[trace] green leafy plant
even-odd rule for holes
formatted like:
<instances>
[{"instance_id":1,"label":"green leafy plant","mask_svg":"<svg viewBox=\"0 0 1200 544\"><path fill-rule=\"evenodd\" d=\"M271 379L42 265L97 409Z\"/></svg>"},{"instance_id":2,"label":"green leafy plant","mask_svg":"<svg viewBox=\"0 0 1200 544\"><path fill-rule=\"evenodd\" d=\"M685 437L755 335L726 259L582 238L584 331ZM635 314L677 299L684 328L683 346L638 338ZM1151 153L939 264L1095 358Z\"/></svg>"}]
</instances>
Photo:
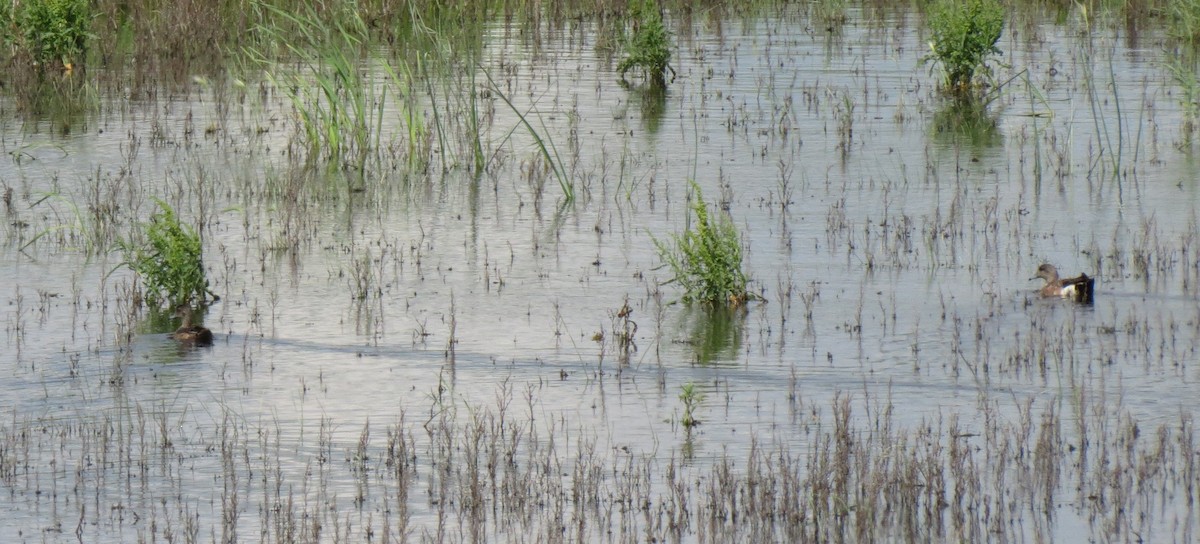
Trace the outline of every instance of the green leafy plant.
<instances>
[{"instance_id":1,"label":"green leafy plant","mask_svg":"<svg viewBox=\"0 0 1200 544\"><path fill-rule=\"evenodd\" d=\"M695 416L695 412L704 398L704 396L692 381L682 385L679 398L683 405L683 413L680 422L685 428L690 428L701 423Z\"/></svg>"},{"instance_id":2,"label":"green leafy plant","mask_svg":"<svg viewBox=\"0 0 1200 544\"><path fill-rule=\"evenodd\" d=\"M944 75L943 84L946 89L963 94L971 87L977 73L988 73L990 69L986 63L988 56L1002 53L996 45L1000 38L1004 23L1005 9L995 0L939 0L931 6L928 22L932 32L931 51L924 61L940 64Z\"/></svg>"},{"instance_id":3,"label":"green leafy plant","mask_svg":"<svg viewBox=\"0 0 1200 544\"><path fill-rule=\"evenodd\" d=\"M665 265L671 269L673 277L665 283L677 283L684 288L683 301L697 303L738 306L755 297L747 291L748 278L743 269L743 250L740 236L731 219L724 214L711 215L697 184L692 182L695 199L691 207L694 223L681 234L672 235L672 245L654 238L655 244Z\"/></svg>"},{"instance_id":4,"label":"green leafy plant","mask_svg":"<svg viewBox=\"0 0 1200 544\"><path fill-rule=\"evenodd\" d=\"M91 5L88 0L29 0L4 9L0 15L7 27L15 30L10 38L17 49L28 53L35 65L43 67L52 66L69 69L75 63L80 62L85 54L92 16Z\"/></svg>"},{"instance_id":5,"label":"green leafy plant","mask_svg":"<svg viewBox=\"0 0 1200 544\"><path fill-rule=\"evenodd\" d=\"M158 201L159 209L145 225L145 241L139 244L125 239L119 244L124 253L125 260L122 264L134 270L144 283L145 297L151 307L174 307L185 304L206 304L211 296L203 265L201 239L194 229L180 222L174 210L166 202Z\"/></svg>"},{"instance_id":6,"label":"green leafy plant","mask_svg":"<svg viewBox=\"0 0 1200 544\"><path fill-rule=\"evenodd\" d=\"M625 43L626 57L617 65L617 70L623 80L628 71L635 68L641 68L652 83L661 86L665 86L665 73L669 70L674 73L669 64L671 56L669 36L663 23L662 16L654 0L631 0L631 17L633 21L633 36Z\"/></svg>"}]
</instances>

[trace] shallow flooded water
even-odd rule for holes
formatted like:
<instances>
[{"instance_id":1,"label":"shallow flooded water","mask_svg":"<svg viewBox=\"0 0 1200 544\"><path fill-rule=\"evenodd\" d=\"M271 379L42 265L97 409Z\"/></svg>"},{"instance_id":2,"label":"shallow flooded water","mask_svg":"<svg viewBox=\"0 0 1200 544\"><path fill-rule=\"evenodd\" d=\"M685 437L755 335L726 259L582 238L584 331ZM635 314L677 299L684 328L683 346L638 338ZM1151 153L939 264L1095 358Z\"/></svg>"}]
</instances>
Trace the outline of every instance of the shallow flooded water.
<instances>
[{"instance_id":1,"label":"shallow flooded water","mask_svg":"<svg viewBox=\"0 0 1200 544\"><path fill-rule=\"evenodd\" d=\"M0 531L4 541L545 541L1054 540L1192 540L1195 520L1197 367L1200 331L1197 168L1160 37L1047 21L1006 26L999 89L985 111L964 112L937 95L917 15L850 9L845 23L826 28L803 14L676 21L675 79L664 93L618 86L613 64L597 53L598 26L575 20L531 37L498 21L485 39L479 75L434 81L416 103L427 121L477 97L487 171L471 176L461 140L432 145L430 167L416 170L387 152L357 188L346 171L303 173L295 166L294 113L286 97L268 84L221 90L197 79L194 89L144 103L105 96L101 111L65 131L37 120L6 121L0 179L11 192L0 264L4 313L0 502L10 514ZM171 320L134 305L135 279L117 252L97 251L153 212L161 198L201 228L211 287L221 298L203 318L218 336L212 348L184 348L168 338ZM740 228L758 301L728 312L681 305L653 243L687 227L691 181ZM1031 277L1042 262L1098 278L1094 305L1037 297ZM568 202L514 108L554 146L577 196ZM404 106L383 94L380 150L405 148ZM698 387L697 427L681 426L685 385Z\"/></svg>"}]
</instances>

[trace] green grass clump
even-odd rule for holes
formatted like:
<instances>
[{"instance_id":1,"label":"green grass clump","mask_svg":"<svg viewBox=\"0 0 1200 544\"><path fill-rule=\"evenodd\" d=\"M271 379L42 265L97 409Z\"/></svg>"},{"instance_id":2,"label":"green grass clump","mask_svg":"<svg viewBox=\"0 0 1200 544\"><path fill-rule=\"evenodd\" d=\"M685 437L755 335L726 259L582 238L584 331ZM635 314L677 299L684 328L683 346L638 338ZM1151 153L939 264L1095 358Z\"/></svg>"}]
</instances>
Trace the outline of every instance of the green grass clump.
<instances>
[{"instance_id":1,"label":"green grass clump","mask_svg":"<svg viewBox=\"0 0 1200 544\"><path fill-rule=\"evenodd\" d=\"M1003 29L1005 13L1004 8L995 0L939 0L931 6L928 22L932 32L931 53L925 58L926 62L935 62L941 66L944 75L943 84L946 89L958 93L965 93L971 86L977 74L991 72L986 63L988 56L1002 53L996 45Z\"/></svg>"},{"instance_id":2,"label":"green grass clump","mask_svg":"<svg viewBox=\"0 0 1200 544\"><path fill-rule=\"evenodd\" d=\"M1173 38L1194 46L1200 43L1200 0L1168 0L1165 11L1169 17L1168 34Z\"/></svg>"},{"instance_id":3,"label":"green grass clump","mask_svg":"<svg viewBox=\"0 0 1200 544\"><path fill-rule=\"evenodd\" d=\"M666 283L677 283L684 288L683 301L715 305L726 305L737 306L754 297L747 291L748 278L743 269L743 249L739 234L731 219L724 215L711 216L698 186L692 182L695 198L692 208L695 223L681 234L675 234L672 238L674 244L668 244L656 239L654 241L665 264L673 273L673 278Z\"/></svg>"},{"instance_id":4,"label":"green grass clump","mask_svg":"<svg viewBox=\"0 0 1200 544\"><path fill-rule=\"evenodd\" d=\"M623 81L627 71L636 68L642 69L652 84L665 85L665 72L670 69L669 63L671 56L669 36L664 26L661 14L654 0L631 0L631 16L634 23L633 37L625 44L626 56L616 67Z\"/></svg>"},{"instance_id":5,"label":"green grass clump","mask_svg":"<svg viewBox=\"0 0 1200 544\"><path fill-rule=\"evenodd\" d=\"M1184 145L1188 147L1192 145L1200 116L1200 76L1193 67L1196 62L1190 55L1168 55L1165 61L1165 66L1172 76L1173 81L1177 87L1177 91L1174 95L1181 111L1181 129L1184 139Z\"/></svg>"},{"instance_id":6,"label":"green grass clump","mask_svg":"<svg viewBox=\"0 0 1200 544\"><path fill-rule=\"evenodd\" d=\"M700 423L700 420L695 417L695 412L699 405L704 400L704 395L696 386L692 381L682 385L679 398L683 405L683 413L680 422L685 428L690 428Z\"/></svg>"},{"instance_id":7,"label":"green grass clump","mask_svg":"<svg viewBox=\"0 0 1200 544\"><path fill-rule=\"evenodd\" d=\"M245 49L249 56L265 69L267 78L290 99L297 118L297 141L310 165L321 163L333 167L348 167L363 175L369 159L378 157L382 105L386 91L367 76L369 32L368 25L350 3L324 13L311 4L292 11L268 2L253 2L253 6L264 22L256 27L254 34L261 46Z\"/></svg>"},{"instance_id":8,"label":"green grass clump","mask_svg":"<svg viewBox=\"0 0 1200 544\"><path fill-rule=\"evenodd\" d=\"M16 51L28 55L33 64L44 69L48 67L67 68L83 60L86 51L92 17L92 9L89 0L30 0L15 4L3 1L4 7L0 9L0 21L9 32L3 37Z\"/></svg>"},{"instance_id":9,"label":"green grass clump","mask_svg":"<svg viewBox=\"0 0 1200 544\"><path fill-rule=\"evenodd\" d=\"M127 240L120 243L125 259L123 264L134 270L142 280L146 300L151 307L175 307L182 304L207 304L210 293L203 265L201 240L197 232L189 226L182 224L173 209L166 202L158 201L159 209L145 225L145 242L137 243Z\"/></svg>"}]
</instances>

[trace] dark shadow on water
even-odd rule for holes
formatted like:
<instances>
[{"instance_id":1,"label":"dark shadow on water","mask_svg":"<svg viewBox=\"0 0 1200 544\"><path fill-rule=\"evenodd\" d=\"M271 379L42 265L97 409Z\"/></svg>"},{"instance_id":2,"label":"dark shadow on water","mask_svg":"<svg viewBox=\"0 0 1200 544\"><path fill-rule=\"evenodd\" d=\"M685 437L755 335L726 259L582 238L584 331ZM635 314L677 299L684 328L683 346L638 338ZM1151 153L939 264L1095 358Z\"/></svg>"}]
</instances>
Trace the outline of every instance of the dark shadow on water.
<instances>
[{"instance_id":1,"label":"dark shadow on water","mask_svg":"<svg viewBox=\"0 0 1200 544\"><path fill-rule=\"evenodd\" d=\"M167 308L152 308L147 310L145 317L139 324L139 332L145 334L170 333L175 331L181 325L181 319L175 315L175 310ZM197 323L202 323L207 310L201 309L194 313L193 317Z\"/></svg>"},{"instance_id":2,"label":"dark shadow on water","mask_svg":"<svg viewBox=\"0 0 1200 544\"><path fill-rule=\"evenodd\" d=\"M140 335L147 337L137 342L139 351L146 350L144 360L154 363L164 364L194 358L193 351L209 349L212 345L200 345L189 342L181 342L171 337L181 324L181 320L174 311L166 308L150 308L143 319L139 322L137 328ZM192 315L195 324L204 324L209 308L203 306L194 310ZM229 339L214 330L215 342L221 342Z\"/></svg>"},{"instance_id":3,"label":"dark shadow on water","mask_svg":"<svg viewBox=\"0 0 1200 544\"><path fill-rule=\"evenodd\" d=\"M695 357L694 361L702 365L735 363L739 356L742 345L745 327L746 310L743 305L735 308L723 307L709 307L697 305L688 308L682 317L681 328L687 331L686 340L681 341L692 346Z\"/></svg>"},{"instance_id":4,"label":"dark shadow on water","mask_svg":"<svg viewBox=\"0 0 1200 544\"><path fill-rule=\"evenodd\" d=\"M667 84L661 78L657 80L651 79L642 84L636 85L620 79L620 84L628 91L630 103L636 103L639 107L643 128L652 135L657 134L666 111L667 97Z\"/></svg>"},{"instance_id":5,"label":"dark shadow on water","mask_svg":"<svg viewBox=\"0 0 1200 544\"><path fill-rule=\"evenodd\" d=\"M680 452L682 459L686 464L690 464L695 460L696 452L696 443L695 436L691 428L685 428L685 439L680 447Z\"/></svg>"},{"instance_id":6,"label":"dark shadow on water","mask_svg":"<svg viewBox=\"0 0 1200 544\"><path fill-rule=\"evenodd\" d=\"M934 114L931 125L931 136L934 141L944 146L953 147L965 146L977 150L999 147L1003 142L1003 136L998 127L998 116L989 111L987 100L971 96L957 96L952 98L948 98Z\"/></svg>"}]
</instances>

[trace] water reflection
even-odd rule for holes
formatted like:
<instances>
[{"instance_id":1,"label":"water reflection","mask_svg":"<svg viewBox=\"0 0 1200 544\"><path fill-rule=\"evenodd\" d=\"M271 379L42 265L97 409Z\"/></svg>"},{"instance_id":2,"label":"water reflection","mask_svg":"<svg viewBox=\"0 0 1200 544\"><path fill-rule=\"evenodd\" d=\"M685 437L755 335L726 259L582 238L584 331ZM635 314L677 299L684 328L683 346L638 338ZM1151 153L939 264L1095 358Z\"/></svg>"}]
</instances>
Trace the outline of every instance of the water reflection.
<instances>
[{"instance_id":1,"label":"water reflection","mask_svg":"<svg viewBox=\"0 0 1200 544\"><path fill-rule=\"evenodd\" d=\"M1103 459L1109 428L1144 429L1119 451L1157 451L1160 436L1186 458L1196 394L1187 374L1197 343L1196 163L1167 144L1180 113L1174 101L1125 91L1123 129L1139 179L1123 206L1090 181L1102 142L1093 130L1116 94L1086 108L1072 59L1050 59L1059 78L1033 82L1047 97L1034 118L1019 102L941 101L913 69L923 48L916 23L847 24L830 33L789 19L740 26L715 13L696 33L671 87L616 87L610 67L577 43L538 42L536 54L505 22L459 51L489 68L518 107L486 109L470 139L459 139L470 74L405 74L404 108L381 101L384 162L407 172L308 169L289 163L290 105L256 101L242 113L214 114L200 101L128 106L127 116L103 120L105 129L48 142L14 130L5 134L13 160L0 164L8 245L0 249L0 279L9 280L0 342L11 356L1 392L7 423L6 523L0 541L19 540L67 512L88 543L135 539L123 516L140 515L139 532L183 521L206 533L252 534L282 518L328 527L361 513L344 539L366 540L383 522L430 541L442 523L478 531L477 506L518 517L531 533L561 535L562 518L588 524L576 540L655 538L644 505L701 505L686 515L720 512L708 499L747 495L671 483L668 462L682 458L677 482L710 482L714 466L729 467L727 483L749 473L756 489L827 490L828 468L854 475L893 465L906 471L847 481L846 496L866 503L835 518L856 523L877 512L875 486L928 466L932 480L903 484L938 504L947 495L927 481L975 482L944 467L968 467L986 489L1035 478L1028 463L999 466L1045 445L1036 462L1091 495L1111 468L1068 457L1082 443ZM204 227L206 262L223 299L209 314L222 333L212 347L189 350L166 337L176 324L167 312L145 314L127 302L131 275L88 259L77 234L97 222L70 209L119 201L115 236L163 193ZM652 237L679 230L686 220L688 179L716 193L746 240L748 265L768 301L745 310L662 304L677 295L663 279ZM1067 540L1089 515L1063 505L1032 515L1018 485L999 495L963 488L963 501L1022 519L996 521L1030 540ZM1097 274L1105 291L1093 307L1032 298L1029 270L1044 260ZM545 160L515 117L519 111L563 154L580 197L568 202L549 186ZM1139 503L1137 493L1095 506L1169 529L1177 501ZM1044 63L1050 46L1072 52L1074 35L1047 24L1013 62ZM1154 63L1134 61L1114 42L1117 85L1144 87ZM1058 192L1031 187L1038 144L1051 150ZM681 385L702 387L698 428L679 425ZM231 136L217 144L181 132L216 120ZM808 472L775 488L752 478L786 476L788 466L754 461L756 453ZM553 504L630 514L623 520L555 510ZM738 533L711 540L768 542L784 536ZM977 162L929 161L932 153L974 153ZM470 166L476 142L494 159L485 170ZM959 173L976 181L950 191L936 180ZM1021 528L1051 517L1064 525L1035 535ZM493 526L491 540L536 540ZM1170 471L1158 471L1146 489L1161 489ZM463 38L420 34L430 45ZM678 542L699 538L687 521ZM37 232L62 232L20 248ZM433 30L454 22L431 16ZM921 451L880 444L923 444Z\"/></svg>"},{"instance_id":2,"label":"water reflection","mask_svg":"<svg viewBox=\"0 0 1200 544\"><path fill-rule=\"evenodd\" d=\"M637 85L621 80L620 85L628 91L630 98L630 103L638 103L643 128L651 135L657 134L666 111L667 97L667 85L653 83Z\"/></svg>"},{"instance_id":3,"label":"water reflection","mask_svg":"<svg viewBox=\"0 0 1200 544\"><path fill-rule=\"evenodd\" d=\"M747 312L744 306L733 307L698 305L693 305L681 314L681 329L686 330L686 343L692 347L694 361L702 365L729 363L736 362L743 343Z\"/></svg>"},{"instance_id":4,"label":"water reflection","mask_svg":"<svg viewBox=\"0 0 1200 544\"><path fill-rule=\"evenodd\" d=\"M989 101L985 98L964 95L946 99L934 113L931 125L931 133L934 140L947 147L964 145L977 151L987 148L994 148L1003 144L1003 136L999 128L998 115L989 111Z\"/></svg>"}]
</instances>

